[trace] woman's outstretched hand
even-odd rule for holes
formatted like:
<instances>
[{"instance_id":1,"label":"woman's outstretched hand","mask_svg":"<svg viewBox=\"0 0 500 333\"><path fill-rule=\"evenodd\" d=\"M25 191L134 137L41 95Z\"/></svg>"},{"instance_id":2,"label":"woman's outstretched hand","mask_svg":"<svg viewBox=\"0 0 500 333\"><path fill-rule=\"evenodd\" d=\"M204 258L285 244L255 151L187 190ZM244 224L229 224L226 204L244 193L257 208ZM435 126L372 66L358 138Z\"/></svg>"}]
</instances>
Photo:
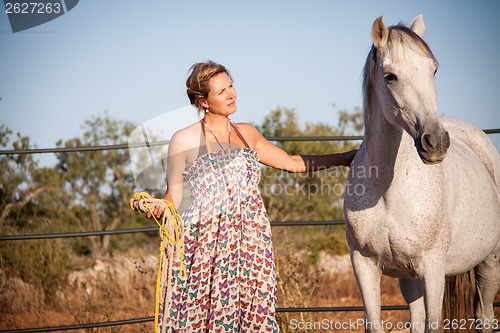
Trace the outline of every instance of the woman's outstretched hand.
<instances>
[{"instance_id":1,"label":"woman's outstretched hand","mask_svg":"<svg viewBox=\"0 0 500 333\"><path fill-rule=\"evenodd\" d=\"M341 165L348 167L351 165L352 161L359 150L355 149L344 153L345 157L345 162Z\"/></svg>"}]
</instances>

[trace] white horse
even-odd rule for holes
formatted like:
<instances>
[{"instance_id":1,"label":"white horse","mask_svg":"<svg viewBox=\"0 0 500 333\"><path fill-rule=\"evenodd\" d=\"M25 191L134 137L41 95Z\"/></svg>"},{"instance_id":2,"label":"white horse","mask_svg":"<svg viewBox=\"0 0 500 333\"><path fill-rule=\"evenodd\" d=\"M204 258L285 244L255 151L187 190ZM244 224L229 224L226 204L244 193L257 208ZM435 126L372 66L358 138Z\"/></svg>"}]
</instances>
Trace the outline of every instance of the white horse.
<instances>
[{"instance_id":1,"label":"white horse","mask_svg":"<svg viewBox=\"0 0 500 333\"><path fill-rule=\"evenodd\" d=\"M387 27L380 16L372 25L373 46L365 63L363 88L364 100L365 138L351 166L344 202L347 235L354 272L362 295L365 314L365 329L369 332L385 332L380 317L380 280L382 274L399 278L400 289L410 309L411 332L440 332L443 325L459 324L481 328L487 333L499 324L494 320L493 301L500 284L500 186L500 158L495 146L481 130L463 121L438 117L434 76L437 69L437 62L431 50L422 38L425 28L421 14L413 20L409 28L402 25ZM464 319L456 323L441 321L445 278L466 272L475 268L477 289L475 319Z\"/></svg>"}]
</instances>

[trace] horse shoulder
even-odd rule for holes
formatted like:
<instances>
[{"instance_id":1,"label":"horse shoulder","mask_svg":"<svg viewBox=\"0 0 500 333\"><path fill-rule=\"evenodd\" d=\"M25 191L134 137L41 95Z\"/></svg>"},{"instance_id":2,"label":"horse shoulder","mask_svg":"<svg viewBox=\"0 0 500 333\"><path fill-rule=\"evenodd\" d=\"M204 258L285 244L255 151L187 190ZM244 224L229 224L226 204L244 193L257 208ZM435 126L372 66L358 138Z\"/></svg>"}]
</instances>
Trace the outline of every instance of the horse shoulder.
<instances>
[{"instance_id":1,"label":"horse shoulder","mask_svg":"<svg viewBox=\"0 0 500 333\"><path fill-rule=\"evenodd\" d=\"M350 167L349 176L344 193L344 212L346 223L346 230L349 243L355 248L374 247L379 248L384 246L378 243L386 237L375 237L376 235L381 236L387 229L385 225L386 221L385 210L379 206L385 203L380 199L383 195L373 178L369 176L369 163L367 157L365 144L363 141ZM369 244L374 242L378 244Z\"/></svg>"}]
</instances>

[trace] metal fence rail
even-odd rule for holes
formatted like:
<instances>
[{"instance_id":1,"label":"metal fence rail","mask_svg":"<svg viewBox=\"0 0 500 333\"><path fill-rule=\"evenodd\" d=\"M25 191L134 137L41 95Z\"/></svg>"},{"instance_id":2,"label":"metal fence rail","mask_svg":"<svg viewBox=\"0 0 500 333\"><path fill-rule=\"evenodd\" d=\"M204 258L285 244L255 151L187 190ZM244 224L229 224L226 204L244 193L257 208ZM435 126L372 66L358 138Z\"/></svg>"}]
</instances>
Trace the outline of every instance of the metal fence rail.
<instances>
[{"instance_id":1,"label":"metal fence rail","mask_svg":"<svg viewBox=\"0 0 500 333\"><path fill-rule=\"evenodd\" d=\"M150 147L168 145L171 140L162 140L164 141L159 141L143 143L121 144L90 146L64 147L50 148L38 148L22 149L0 150L0 155L25 154L35 154L58 153L78 152L93 151L114 150L145 147ZM266 139L277 142L292 141L345 141L362 140L364 136L289 136L283 137L267 136ZM498 130L500 134L500 129L498 129Z\"/></svg>"},{"instance_id":2,"label":"metal fence rail","mask_svg":"<svg viewBox=\"0 0 500 333\"><path fill-rule=\"evenodd\" d=\"M0 241L8 241L27 240L42 239L65 238L94 236L113 235L122 234L158 232L158 227L146 227L144 228L134 228L113 230L97 231L78 232L64 233L42 234L12 235L0 235ZM325 220L323 221L285 221L271 222L270 226L306 226L329 225L345 225L345 220Z\"/></svg>"},{"instance_id":3,"label":"metal fence rail","mask_svg":"<svg viewBox=\"0 0 500 333\"><path fill-rule=\"evenodd\" d=\"M143 318L136 318L123 320L93 323L57 326L38 328L31 328L15 330L0 330L0 333L18 333L47 332L67 330L71 330L102 327L123 325L136 324L154 321L154 317L145 317ZM328 307L306 308L277 308L275 312L340 312L363 311L363 306L351 306L349 307ZM382 311L393 310L407 310L408 306L398 305L393 306L382 306Z\"/></svg>"},{"instance_id":4,"label":"metal fence rail","mask_svg":"<svg viewBox=\"0 0 500 333\"><path fill-rule=\"evenodd\" d=\"M144 317L142 318L135 318L113 321L82 324L66 325L46 327L29 328L13 330L0 330L0 333L23 333L46 332L61 331L83 329L105 327L136 324L145 323L154 321L154 317ZM350 312L363 311L363 306L349 306L347 307L322 307L300 308L276 308L276 313L282 313L286 312L290 313L305 312ZM408 310L408 306L404 305L392 305L390 306L381 306L381 311L389 311ZM495 302L494 307L500 306L500 303ZM492 332L499 332L500 329L496 329Z\"/></svg>"},{"instance_id":5,"label":"metal fence rail","mask_svg":"<svg viewBox=\"0 0 500 333\"><path fill-rule=\"evenodd\" d=\"M159 141L143 143L123 144L92 146L66 147L48 148L13 149L7 150L0 150L0 155L25 154L63 153L88 151L111 150L127 149L131 148L148 147L168 145L170 141L168 140L162 140L164 141ZM358 141L363 140L363 136L360 135L356 136L266 136L267 140L276 142L295 141ZM500 128L495 129L484 129L483 131L487 134L500 134Z\"/></svg>"}]
</instances>

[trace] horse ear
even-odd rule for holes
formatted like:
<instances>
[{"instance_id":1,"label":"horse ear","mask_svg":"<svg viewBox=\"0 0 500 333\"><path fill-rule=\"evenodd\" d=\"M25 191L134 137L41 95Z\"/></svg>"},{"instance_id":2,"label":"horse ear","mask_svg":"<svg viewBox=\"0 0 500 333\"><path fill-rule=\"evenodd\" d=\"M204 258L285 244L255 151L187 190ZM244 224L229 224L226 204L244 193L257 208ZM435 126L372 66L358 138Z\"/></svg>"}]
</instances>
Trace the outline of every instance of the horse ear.
<instances>
[{"instance_id":1,"label":"horse ear","mask_svg":"<svg viewBox=\"0 0 500 333\"><path fill-rule=\"evenodd\" d=\"M423 14L420 14L413 19L411 24L410 27L416 34L422 38L423 38L425 31L425 24L423 18Z\"/></svg>"},{"instance_id":2,"label":"horse ear","mask_svg":"<svg viewBox=\"0 0 500 333\"><path fill-rule=\"evenodd\" d=\"M386 45L388 38L388 29L384 22L381 15L374 22L372 26L372 39L374 44L378 49L382 48Z\"/></svg>"}]
</instances>

